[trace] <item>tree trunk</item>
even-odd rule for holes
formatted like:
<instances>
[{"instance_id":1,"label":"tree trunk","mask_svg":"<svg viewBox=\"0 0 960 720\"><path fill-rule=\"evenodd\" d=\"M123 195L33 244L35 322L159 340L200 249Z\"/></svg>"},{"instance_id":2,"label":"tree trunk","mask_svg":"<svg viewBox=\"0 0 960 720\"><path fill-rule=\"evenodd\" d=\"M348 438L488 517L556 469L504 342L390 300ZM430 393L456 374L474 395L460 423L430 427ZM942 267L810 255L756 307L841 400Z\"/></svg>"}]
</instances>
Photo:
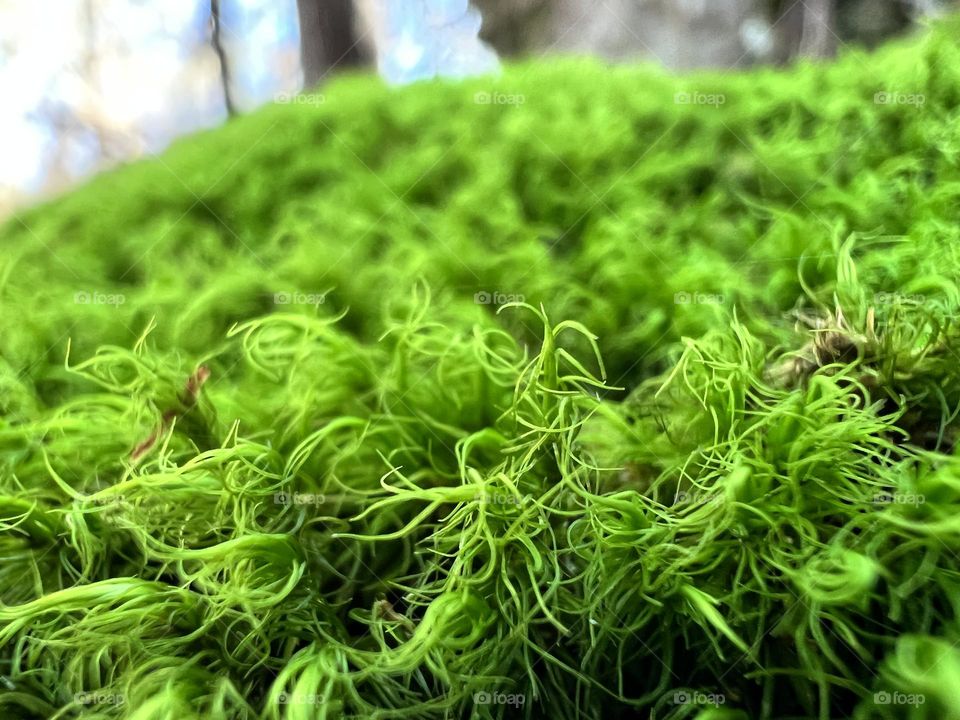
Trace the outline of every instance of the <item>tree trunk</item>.
<instances>
[{"instance_id":1,"label":"tree trunk","mask_svg":"<svg viewBox=\"0 0 960 720\"><path fill-rule=\"evenodd\" d=\"M834 15L833 0L808 0L804 5L802 33L799 46L799 54L803 56L818 58L830 57L836 53L836 37L834 29Z\"/></svg>"},{"instance_id":2,"label":"tree trunk","mask_svg":"<svg viewBox=\"0 0 960 720\"><path fill-rule=\"evenodd\" d=\"M781 46L780 50L781 60L788 61L797 56L816 58L823 58L833 56L837 49L834 0L806 0L806 2L796 2L792 0L780 0L780 16L776 24L779 33Z\"/></svg>"},{"instance_id":3,"label":"tree trunk","mask_svg":"<svg viewBox=\"0 0 960 720\"><path fill-rule=\"evenodd\" d=\"M298 0L301 61L305 88L313 87L335 68L360 64L364 59L364 54L360 46L360 40L356 36L353 13L352 0Z\"/></svg>"},{"instance_id":4,"label":"tree trunk","mask_svg":"<svg viewBox=\"0 0 960 720\"><path fill-rule=\"evenodd\" d=\"M211 0L211 42L219 61L221 82L223 89L225 107L228 115L232 117L236 114L236 109L232 94L229 62L222 41L220 7L220 0Z\"/></svg>"}]
</instances>

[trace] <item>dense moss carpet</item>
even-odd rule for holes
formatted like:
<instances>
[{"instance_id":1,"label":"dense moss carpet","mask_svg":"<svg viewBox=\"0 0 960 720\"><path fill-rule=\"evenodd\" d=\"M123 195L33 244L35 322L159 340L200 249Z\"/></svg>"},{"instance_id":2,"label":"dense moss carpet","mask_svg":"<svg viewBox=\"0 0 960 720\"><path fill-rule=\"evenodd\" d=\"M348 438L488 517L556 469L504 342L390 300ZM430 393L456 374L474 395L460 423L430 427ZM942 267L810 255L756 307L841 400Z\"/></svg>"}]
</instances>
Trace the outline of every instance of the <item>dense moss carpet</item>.
<instances>
[{"instance_id":1,"label":"dense moss carpet","mask_svg":"<svg viewBox=\"0 0 960 720\"><path fill-rule=\"evenodd\" d=\"M955 451L960 394L960 224L960 26L954 21L871 54L849 52L830 65L673 77L651 67L606 67L592 61L552 60L509 68L501 77L389 90L370 77L346 78L298 103L278 104L184 141L162 155L104 175L66 197L23 213L0 229L0 712L3 718L441 718L476 717L613 718L960 717L960 460Z\"/></svg>"}]
</instances>

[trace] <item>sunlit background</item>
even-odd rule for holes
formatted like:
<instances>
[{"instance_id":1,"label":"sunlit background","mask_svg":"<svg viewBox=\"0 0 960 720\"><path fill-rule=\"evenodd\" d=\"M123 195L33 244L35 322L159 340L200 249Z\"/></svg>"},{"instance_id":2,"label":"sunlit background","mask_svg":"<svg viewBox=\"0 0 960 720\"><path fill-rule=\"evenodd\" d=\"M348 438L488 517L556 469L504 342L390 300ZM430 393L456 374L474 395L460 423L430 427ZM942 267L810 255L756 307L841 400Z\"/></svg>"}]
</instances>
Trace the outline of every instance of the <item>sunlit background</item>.
<instances>
[{"instance_id":1,"label":"sunlit background","mask_svg":"<svg viewBox=\"0 0 960 720\"><path fill-rule=\"evenodd\" d=\"M409 82L436 74L457 75L495 71L498 57L561 53L593 54L616 61L647 59L677 70L704 66L735 68L760 62L784 63L798 56L827 57L849 42L869 46L901 33L952 3L935 0L540 0L461 0L167 0L57 0L56 4L29 0L0 0L0 143L0 217L25 204L64 190L98 170L165 148L176 136L224 122L230 114L242 113L352 68L375 67L389 82Z\"/></svg>"}]
</instances>

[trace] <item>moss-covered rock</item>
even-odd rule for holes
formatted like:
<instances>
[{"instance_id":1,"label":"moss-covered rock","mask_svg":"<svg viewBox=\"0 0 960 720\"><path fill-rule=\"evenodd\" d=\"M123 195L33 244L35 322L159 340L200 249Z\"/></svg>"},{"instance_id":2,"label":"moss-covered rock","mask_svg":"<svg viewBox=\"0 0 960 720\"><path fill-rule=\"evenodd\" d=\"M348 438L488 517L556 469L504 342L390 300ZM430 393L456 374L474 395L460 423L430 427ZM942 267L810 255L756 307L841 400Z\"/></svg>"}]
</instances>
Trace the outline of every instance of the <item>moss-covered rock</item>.
<instances>
[{"instance_id":1,"label":"moss-covered rock","mask_svg":"<svg viewBox=\"0 0 960 720\"><path fill-rule=\"evenodd\" d=\"M954 450L960 395L957 314L960 307L960 57L954 20L923 36L828 65L676 77L653 68L612 68L587 60L544 61L508 68L501 77L389 89L370 77L348 77L306 102L273 106L177 144L165 154L104 175L66 197L26 212L0 229L0 708L9 717L584 717L959 717L960 463Z\"/></svg>"}]
</instances>

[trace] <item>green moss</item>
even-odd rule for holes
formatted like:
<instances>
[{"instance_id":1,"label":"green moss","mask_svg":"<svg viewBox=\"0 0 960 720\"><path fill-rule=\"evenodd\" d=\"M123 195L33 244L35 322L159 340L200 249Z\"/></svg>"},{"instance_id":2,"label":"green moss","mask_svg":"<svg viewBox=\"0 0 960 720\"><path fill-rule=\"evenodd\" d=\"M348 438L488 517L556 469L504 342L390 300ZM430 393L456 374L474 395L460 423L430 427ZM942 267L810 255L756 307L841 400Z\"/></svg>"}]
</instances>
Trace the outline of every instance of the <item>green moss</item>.
<instances>
[{"instance_id":1,"label":"green moss","mask_svg":"<svg viewBox=\"0 0 960 720\"><path fill-rule=\"evenodd\" d=\"M163 155L104 175L66 197L26 212L0 229L0 706L4 717L258 718L535 717L959 717L960 461L954 449L960 405L960 241L960 57L954 20L871 55L851 51L834 64L677 78L653 68L608 67L583 59L511 67L499 78L388 89L369 77L344 78L326 90L323 104L274 106L179 143ZM477 103L476 94L498 92L522 103Z\"/></svg>"}]
</instances>

